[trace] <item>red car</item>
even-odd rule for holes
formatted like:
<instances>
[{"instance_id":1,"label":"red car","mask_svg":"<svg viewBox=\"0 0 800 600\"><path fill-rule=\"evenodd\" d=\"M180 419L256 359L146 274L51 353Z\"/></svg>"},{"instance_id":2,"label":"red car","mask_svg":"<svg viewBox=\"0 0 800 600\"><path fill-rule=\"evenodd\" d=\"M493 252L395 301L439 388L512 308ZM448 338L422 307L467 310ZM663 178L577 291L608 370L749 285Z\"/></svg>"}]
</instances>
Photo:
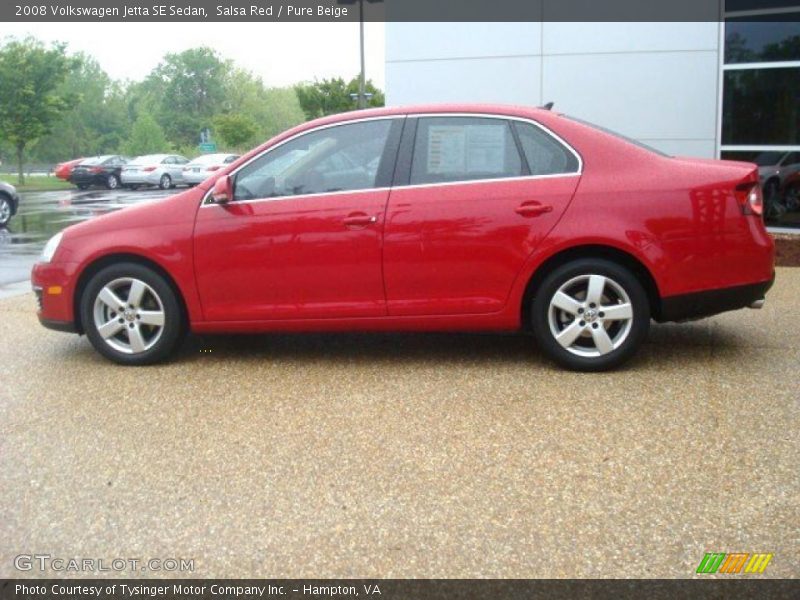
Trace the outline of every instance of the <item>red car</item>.
<instances>
[{"instance_id":1,"label":"red car","mask_svg":"<svg viewBox=\"0 0 800 600\"><path fill-rule=\"evenodd\" d=\"M86 334L98 352L119 363L139 365L166 359L176 348L184 333L369 330L531 331L544 353L569 369L608 370L631 357L647 335L650 322L688 319L761 304L774 279L774 246L761 221L762 201L755 164L669 157L598 128L546 110L519 107L452 105L381 109L342 114L299 125L245 155L196 188L154 203L133 207L70 227L50 241L32 274L44 326Z\"/></svg>"},{"instance_id":2,"label":"red car","mask_svg":"<svg viewBox=\"0 0 800 600\"><path fill-rule=\"evenodd\" d=\"M68 181L74 167L81 163L86 158L79 158L68 161L60 163L56 166L54 172L56 177Z\"/></svg>"}]
</instances>

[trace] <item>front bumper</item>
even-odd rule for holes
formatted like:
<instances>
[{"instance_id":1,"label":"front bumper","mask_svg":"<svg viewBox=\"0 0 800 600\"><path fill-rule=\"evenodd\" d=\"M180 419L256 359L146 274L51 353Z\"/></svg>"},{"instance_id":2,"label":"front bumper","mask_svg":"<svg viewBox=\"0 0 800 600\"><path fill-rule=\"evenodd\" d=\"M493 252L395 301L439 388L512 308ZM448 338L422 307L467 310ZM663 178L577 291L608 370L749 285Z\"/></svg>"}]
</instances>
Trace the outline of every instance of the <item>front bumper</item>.
<instances>
[{"instance_id":1,"label":"front bumper","mask_svg":"<svg viewBox=\"0 0 800 600\"><path fill-rule=\"evenodd\" d=\"M678 295L662 298L660 312L655 319L660 322L688 320L710 316L723 312L749 307L757 307L758 301L763 300L767 292L773 286L775 276L773 272L772 278L763 282Z\"/></svg>"},{"instance_id":2,"label":"front bumper","mask_svg":"<svg viewBox=\"0 0 800 600\"><path fill-rule=\"evenodd\" d=\"M40 262L34 265L31 276L32 287L36 295L38 305L37 316L42 324L46 327L60 331L79 332L79 328L75 317L73 300L75 292L74 283L76 281L78 264L69 262L45 263Z\"/></svg>"}]
</instances>

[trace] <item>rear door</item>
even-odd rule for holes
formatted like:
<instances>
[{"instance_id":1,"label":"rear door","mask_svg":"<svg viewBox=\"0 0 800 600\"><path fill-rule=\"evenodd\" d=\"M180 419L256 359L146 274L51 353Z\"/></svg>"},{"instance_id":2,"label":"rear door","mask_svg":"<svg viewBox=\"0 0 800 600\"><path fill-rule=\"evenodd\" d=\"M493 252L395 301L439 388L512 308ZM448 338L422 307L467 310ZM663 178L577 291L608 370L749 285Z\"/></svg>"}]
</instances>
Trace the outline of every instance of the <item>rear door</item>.
<instances>
[{"instance_id":1,"label":"rear door","mask_svg":"<svg viewBox=\"0 0 800 600\"><path fill-rule=\"evenodd\" d=\"M503 309L514 280L531 253L558 220L575 193L581 168L580 157L561 140L537 124L489 116L439 115L409 118L405 129L395 185L390 194L384 238L384 274L389 315L428 315L492 313Z\"/></svg>"}]
</instances>

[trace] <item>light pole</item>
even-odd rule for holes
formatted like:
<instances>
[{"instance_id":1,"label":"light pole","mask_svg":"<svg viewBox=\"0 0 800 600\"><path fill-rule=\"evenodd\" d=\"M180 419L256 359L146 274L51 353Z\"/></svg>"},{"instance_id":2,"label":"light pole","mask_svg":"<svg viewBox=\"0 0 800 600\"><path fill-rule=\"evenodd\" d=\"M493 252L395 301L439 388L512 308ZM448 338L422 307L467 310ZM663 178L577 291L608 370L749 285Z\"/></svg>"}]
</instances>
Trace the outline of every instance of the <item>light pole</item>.
<instances>
[{"instance_id":1,"label":"light pole","mask_svg":"<svg viewBox=\"0 0 800 600\"><path fill-rule=\"evenodd\" d=\"M357 98L357 107L360 109L366 108L368 96L366 93L365 61L364 40L364 0L337 0L341 4L354 4L358 1L359 7L360 46L360 63L359 90ZM383 2L383 0L366 0L367 3L373 4Z\"/></svg>"}]
</instances>

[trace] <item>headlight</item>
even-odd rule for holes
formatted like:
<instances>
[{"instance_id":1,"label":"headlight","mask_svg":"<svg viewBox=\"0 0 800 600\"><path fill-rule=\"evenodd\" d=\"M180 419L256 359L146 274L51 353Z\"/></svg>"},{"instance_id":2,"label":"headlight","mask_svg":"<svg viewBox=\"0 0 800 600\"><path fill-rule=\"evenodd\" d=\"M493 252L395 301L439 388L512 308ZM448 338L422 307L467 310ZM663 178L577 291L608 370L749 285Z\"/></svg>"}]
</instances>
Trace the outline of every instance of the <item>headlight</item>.
<instances>
[{"instance_id":1,"label":"headlight","mask_svg":"<svg viewBox=\"0 0 800 600\"><path fill-rule=\"evenodd\" d=\"M49 263L52 259L60 243L63 236L63 232L59 232L48 241L45 246L42 252L41 258L41 262Z\"/></svg>"}]
</instances>

